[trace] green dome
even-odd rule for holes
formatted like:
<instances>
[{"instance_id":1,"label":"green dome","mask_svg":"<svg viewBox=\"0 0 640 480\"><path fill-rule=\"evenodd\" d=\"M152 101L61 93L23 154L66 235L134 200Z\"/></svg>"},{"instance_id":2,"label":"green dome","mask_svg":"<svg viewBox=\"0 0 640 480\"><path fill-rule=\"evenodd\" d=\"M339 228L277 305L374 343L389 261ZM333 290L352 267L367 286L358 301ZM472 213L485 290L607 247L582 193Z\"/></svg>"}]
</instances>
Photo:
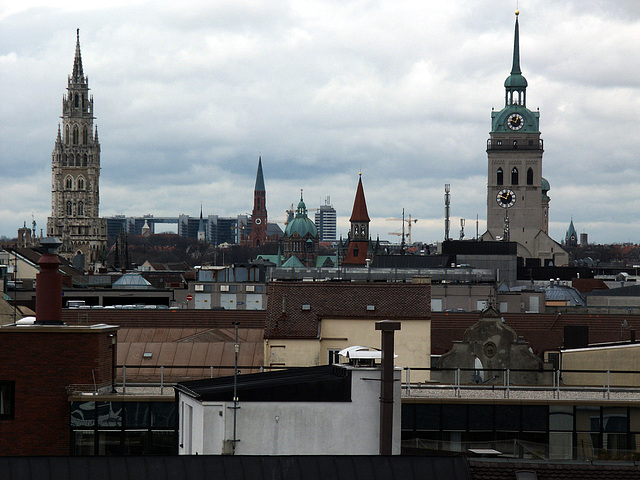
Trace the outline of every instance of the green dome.
<instances>
[{"instance_id":1,"label":"green dome","mask_svg":"<svg viewBox=\"0 0 640 480\"><path fill-rule=\"evenodd\" d=\"M517 74L512 74L505 80L504 85L507 88L526 88L528 85L528 83L524 76L516 73Z\"/></svg>"},{"instance_id":2,"label":"green dome","mask_svg":"<svg viewBox=\"0 0 640 480\"><path fill-rule=\"evenodd\" d=\"M550 185L548 181L544 178L542 178L542 182L541 187L543 192L546 192L550 190Z\"/></svg>"},{"instance_id":3,"label":"green dome","mask_svg":"<svg viewBox=\"0 0 640 480\"><path fill-rule=\"evenodd\" d=\"M318 236L318 231L316 226L312 220L308 218L306 206L303 200L301 192L301 198L297 208L295 218L288 223L285 230L285 236L290 237L297 233L301 238L309 234L314 238Z\"/></svg>"}]
</instances>

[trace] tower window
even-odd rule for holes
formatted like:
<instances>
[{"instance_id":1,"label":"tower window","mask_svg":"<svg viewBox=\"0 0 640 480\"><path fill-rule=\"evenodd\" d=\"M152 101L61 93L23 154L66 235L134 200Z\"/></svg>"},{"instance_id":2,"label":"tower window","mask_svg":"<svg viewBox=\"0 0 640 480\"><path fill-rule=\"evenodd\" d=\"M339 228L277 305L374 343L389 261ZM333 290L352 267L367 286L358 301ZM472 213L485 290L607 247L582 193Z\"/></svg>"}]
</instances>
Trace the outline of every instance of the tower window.
<instances>
[{"instance_id":1,"label":"tower window","mask_svg":"<svg viewBox=\"0 0 640 480\"><path fill-rule=\"evenodd\" d=\"M72 179L71 177L67 177L65 183L65 188L68 189L72 189Z\"/></svg>"},{"instance_id":2,"label":"tower window","mask_svg":"<svg viewBox=\"0 0 640 480\"><path fill-rule=\"evenodd\" d=\"M517 168L514 167L511 172L511 184L514 185L518 185L518 172Z\"/></svg>"},{"instance_id":3,"label":"tower window","mask_svg":"<svg viewBox=\"0 0 640 480\"><path fill-rule=\"evenodd\" d=\"M86 154L84 154L82 164L82 166L87 166L88 164L88 155Z\"/></svg>"},{"instance_id":4,"label":"tower window","mask_svg":"<svg viewBox=\"0 0 640 480\"><path fill-rule=\"evenodd\" d=\"M72 203L71 201L68 201L66 205L66 214L70 216L73 212Z\"/></svg>"},{"instance_id":5,"label":"tower window","mask_svg":"<svg viewBox=\"0 0 640 480\"><path fill-rule=\"evenodd\" d=\"M83 216L84 214L84 206L83 202L79 202L78 205L78 214L79 216Z\"/></svg>"},{"instance_id":6,"label":"tower window","mask_svg":"<svg viewBox=\"0 0 640 480\"><path fill-rule=\"evenodd\" d=\"M65 125L65 142L68 146L69 144L70 136L70 132L68 124L66 127Z\"/></svg>"},{"instance_id":7,"label":"tower window","mask_svg":"<svg viewBox=\"0 0 640 480\"><path fill-rule=\"evenodd\" d=\"M62 155L62 164L63 166L67 166L68 164L68 158L66 153Z\"/></svg>"},{"instance_id":8,"label":"tower window","mask_svg":"<svg viewBox=\"0 0 640 480\"><path fill-rule=\"evenodd\" d=\"M78 189L80 190L84 190L84 180L83 178L79 178L78 181Z\"/></svg>"},{"instance_id":9,"label":"tower window","mask_svg":"<svg viewBox=\"0 0 640 480\"><path fill-rule=\"evenodd\" d=\"M88 130L86 126L83 129L83 138L82 143L84 144L88 144Z\"/></svg>"},{"instance_id":10,"label":"tower window","mask_svg":"<svg viewBox=\"0 0 640 480\"><path fill-rule=\"evenodd\" d=\"M76 126L73 127L72 138L72 143L75 145L79 144L78 143L79 137L78 139L79 135L78 127Z\"/></svg>"},{"instance_id":11,"label":"tower window","mask_svg":"<svg viewBox=\"0 0 640 480\"><path fill-rule=\"evenodd\" d=\"M529 168L527 171L527 185L533 185L533 172L532 168Z\"/></svg>"},{"instance_id":12,"label":"tower window","mask_svg":"<svg viewBox=\"0 0 640 480\"><path fill-rule=\"evenodd\" d=\"M502 168L498 168L497 172L497 176L496 181L497 185L503 185L504 180L503 179L503 170Z\"/></svg>"},{"instance_id":13,"label":"tower window","mask_svg":"<svg viewBox=\"0 0 640 480\"><path fill-rule=\"evenodd\" d=\"M74 104L75 108L78 108L79 106L79 98L78 94L74 94L76 95L73 95L74 99Z\"/></svg>"}]
</instances>

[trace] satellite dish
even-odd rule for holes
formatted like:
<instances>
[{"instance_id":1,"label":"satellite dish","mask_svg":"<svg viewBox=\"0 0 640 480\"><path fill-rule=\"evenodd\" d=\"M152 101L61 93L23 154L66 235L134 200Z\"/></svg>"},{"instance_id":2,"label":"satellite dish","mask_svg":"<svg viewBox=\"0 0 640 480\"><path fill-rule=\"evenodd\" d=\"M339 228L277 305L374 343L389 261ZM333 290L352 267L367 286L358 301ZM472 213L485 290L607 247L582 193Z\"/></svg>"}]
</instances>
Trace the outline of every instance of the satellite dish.
<instances>
[{"instance_id":1,"label":"satellite dish","mask_svg":"<svg viewBox=\"0 0 640 480\"><path fill-rule=\"evenodd\" d=\"M476 357L474 363L474 367L475 369L473 375L473 379L475 383L483 383L484 381L484 374L483 365L481 361L478 357Z\"/></svg>"}]
</instances>

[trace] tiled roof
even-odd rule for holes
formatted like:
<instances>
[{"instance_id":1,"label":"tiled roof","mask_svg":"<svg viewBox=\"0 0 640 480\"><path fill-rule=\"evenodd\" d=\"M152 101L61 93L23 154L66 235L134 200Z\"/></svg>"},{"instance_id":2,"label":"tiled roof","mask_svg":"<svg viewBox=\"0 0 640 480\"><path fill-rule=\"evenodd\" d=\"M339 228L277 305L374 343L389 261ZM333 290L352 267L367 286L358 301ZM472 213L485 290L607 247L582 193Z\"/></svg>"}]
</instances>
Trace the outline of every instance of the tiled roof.
<instances>
[{"instance_id":1,"label":"tiled roof","mask_svg":"<svg viewBox=\"0 0 640 480\"><path fill-rule=\"evenodd\" d=\"M605 282L600 279L578 278L574 278L571 282L572 286L578 290L582 294L596 290L608 290L609 288Z\"/></svg>"},{"instance_id":2,"label":"tiled roof","mask_svg":"<svg viewBox=\"0 0 640 480\"><path fill-rule=\"evenodd\" d=\"M369 219L367 208L361 177L360 176L358 184L355 198L352 213L350 218L350 222L370 222L370 217Z\"/></svg>"},{"instance_id":3,"label":"tiled roof","mask_svg":"<svg viewBox=\"0 0 640 480\"><path fill-rule=\"evenodd\" d=\"M613 342L620 341L620 333L621 315L575 314L526 314L506 313L501 315L507 324L526 340L536 354L551 350L557 350L563 345L564 327L568 325L585 325L589 327L589 343ZM432 312L431 317L431 354L440 355L451 349L453 341L462 339L466 329L476 323L479 318L479 313ZM630 330L640 331L640 316L626 316Z\"/></svg>"},{"instance_id":4,"label":"tiled roof","mask_svg":"<svg viewBox=\"0 0 640 480\"><path fill-rule=\"evenodd\" d=\"M317 338L319 331L319 321L323 318L371 318L380 320L387 319L430 319L430 285L423 284L393 283L305 282L276 282L270 282L269 289L267 311L267 324L264 338Z\"/></svg>"},{"instance_id":5,"label":"tiled roof","mask_svg":"<svg viewBox=\"0 0 640 480\"><path fill-rule=\"evenodd\" d=\"M545 461L469 459L469 464L472 480L515 480L517 471L526 471L535 472L538 480L636 480L640 478L640 464L636 462L632 463L606 462L569 462L557 463Z\"/></svg>"},{"instance_id":6,"label":"tiled roof","mask_svg":"<svg viewBox=\"0 0 640 480\"><path fill-rule=\"evenodd\" d=\"M62 320L68 324L91 324L104 323L112 325L117 325L123 328L136 328L148 327L152 328L169 327L215 328L233 327L233 322L239 322L240 328L264 328L266 315L265 310L223 310L165 309L63 309Z\"/></svg>"}]
</instances>

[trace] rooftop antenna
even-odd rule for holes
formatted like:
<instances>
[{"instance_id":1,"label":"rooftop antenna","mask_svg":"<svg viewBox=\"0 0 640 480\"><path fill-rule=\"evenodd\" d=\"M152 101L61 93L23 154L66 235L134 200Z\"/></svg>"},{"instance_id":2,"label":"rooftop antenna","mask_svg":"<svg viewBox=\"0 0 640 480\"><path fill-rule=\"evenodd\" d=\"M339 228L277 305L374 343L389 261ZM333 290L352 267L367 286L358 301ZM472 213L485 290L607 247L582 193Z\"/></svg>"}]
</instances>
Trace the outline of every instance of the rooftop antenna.
<instances>
[{"instance_id":1,"label":"rooftop antenna","mask_svg":"<svg viewBox=\"0 0 640 480\"><path fill-rule=\"evenodd\" d=\"M479 238L479 218L477 213L476 218L476 235L475 237L477 241Z\"/></svg>"},{"instance_id":2,"label":"rooftop antenna","mask_svg":"<svg viewBox=\"0 0 640 480\"><path fill-rule=\"evenodd\" d=\"M445 194L444 198L445 200L445 234L444 239L445 241L449 240L450 220L450 184L445 184Z\"/></svg>"}]
</instances>

